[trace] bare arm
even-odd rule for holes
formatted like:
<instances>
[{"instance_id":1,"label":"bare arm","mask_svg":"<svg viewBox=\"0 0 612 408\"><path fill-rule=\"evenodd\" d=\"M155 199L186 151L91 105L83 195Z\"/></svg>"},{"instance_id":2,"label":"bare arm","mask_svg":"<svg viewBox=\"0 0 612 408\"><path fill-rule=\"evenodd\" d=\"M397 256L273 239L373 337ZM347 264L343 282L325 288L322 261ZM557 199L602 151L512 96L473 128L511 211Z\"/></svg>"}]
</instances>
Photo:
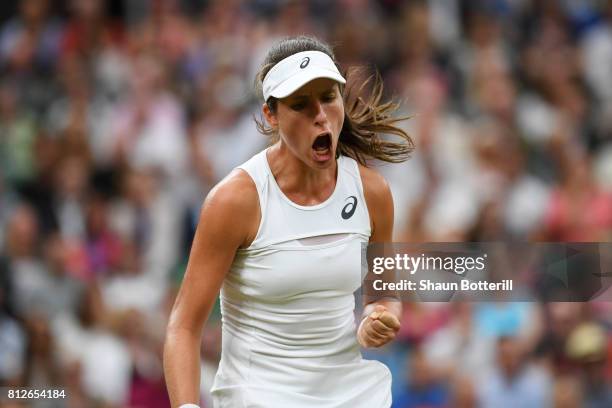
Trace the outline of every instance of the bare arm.
<instances>
[{"instance_id":1,"label":"bare arm","mask_svg":"<svg viewBox=\"0 0 612 408\"><path fill-rule=\"evenodd\" d=\"M256 188L249 175L237 169L211 191L203 204L184 279L176 299L168 324L164 349L164 372L168 390L173 408L188 403L199 404L200 374L200 349L202 330L216 299L223 281L238 248L248 246L255 236L259 224L260 214Z\"/></svg>"},{"instance_id":2,"label":"bare arm","mask_svg":"<svg viewBox=\"0 0 612 408\"><path fill-rule=\"evenodd\" d=\"M360 167L365 196L370 216L372 232L370 242L385 242L389 243L392 241L394 212L393 201L389 186L384 178L373 170L364 167ZM357 334L358 340L363 347L379 347L394 339L396 334L400 327L400 321L402 309L400 300L385 299L367 303L364 308L361 322Z\"/></svg>"}]
</instances>

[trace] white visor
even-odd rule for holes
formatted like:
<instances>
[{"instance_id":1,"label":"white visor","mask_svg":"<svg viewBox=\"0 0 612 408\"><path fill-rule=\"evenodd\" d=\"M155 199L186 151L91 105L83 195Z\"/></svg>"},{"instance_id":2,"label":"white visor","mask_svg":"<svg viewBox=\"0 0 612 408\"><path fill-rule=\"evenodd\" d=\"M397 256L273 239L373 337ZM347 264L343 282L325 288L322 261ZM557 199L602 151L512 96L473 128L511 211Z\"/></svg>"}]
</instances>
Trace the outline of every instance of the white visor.
<instances>
[{"instance_id":1,"label":"white visor","mask_svg":"<svg viewBox=\"0 0 612 408\"><path fill-rule=\"evenodd\" d=\"M274 66L267 74L263 82L263 92L264 100L267 101L269 97L282 98L287 97L310 81L319 78L328 78L345 85L346 81L340 73L332 59L325 53L318 51L306 51L294 54L282 60Z\"/></svg>"}]
</instances>

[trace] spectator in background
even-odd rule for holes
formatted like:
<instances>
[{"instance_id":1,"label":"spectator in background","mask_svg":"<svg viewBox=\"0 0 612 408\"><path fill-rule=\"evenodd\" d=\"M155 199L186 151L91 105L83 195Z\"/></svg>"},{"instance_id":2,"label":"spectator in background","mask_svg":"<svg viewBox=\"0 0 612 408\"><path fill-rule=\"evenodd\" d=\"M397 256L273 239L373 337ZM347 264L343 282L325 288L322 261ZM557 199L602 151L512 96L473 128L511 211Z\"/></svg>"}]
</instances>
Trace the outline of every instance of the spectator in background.
<instances>
[{"instance_id":1,"label":"spectator in background","mask_svg":"<svg viewBox=\"0 0 612 408\"><path fill-rule=\"evenodd\" d=\"M544 309L544 320L546 323L545 328L538 345L536 349L536 358L543 361L543 363L549 366L552 373L557 376L565 375L571 372L573 365L567 355L565 348L568 337L581 321L589 318L589 313L587 308L583 304L568 302L549 302Z\"/></svg>"},{"instance_id":2,"label":"spectator in background","mask_svg":"<svg viewBox=\"0 0 612 408\"><path fill-rule=\"evenodd\" d=\"M166 288L166 283L164 279L154 279L146 274L143 263L142 255L134 242L124 241L122 247L122 260L102 279L100 290L102 300L108 313L121 314L128 311L137 312L141 320L151 320L161 305Z\"/></svg>"},{"instance_id":3,"label":"spectator in background","mask_svg":"<svg viewBox=\"0 0 612 408\"><path fill-rule=\"evenodd\" d=\"M200 85L199 94L202 100L207 100L208 104L203 107L203 113L195 125L194 132L195 153L194 162L200 165L207 163L210 167L212 184L216 184L235 167L250 158L252 152L262 150L266 145L266 140L259 135L252 132L252 127L254 111L246 109L247 96L250 92L246 83L236 71L233 66L225 66L221 65L210 72L206 81Z\"/></svg>"},{"instance_id":4,"label":"spectator in background","mask_svg":"<svg viewBox=\"0 0 612 408\"><path fill-rule=\"evenodd\" d=\"M516 407L535 408L548 406L551 400L550 389L550 379L544 370L530 364L527 359L528 356L518 340L512 337L500 337L497 343L497 366L491 373L486 373L475 383L478 390L480 405L486 407L512 408Z\"/></svg>"},{"instance_id":5,"label":"spectator in background","mask_svg":"<svg viewBox=\"0 0 612 408\"><path fill-rule=\"evenodd\" d=\"M475 377L481 372L492 369L495 349L495 338L478 333L474 320L474 305L466 302L460 302L452 307L449 323L432 334L425 342L423 346L423 353L440 374L449 379L455 377Z\"/></svg>"},{"instance_id":6,"label":"spectator in background","mask_svg":"<svg viewBox=\"0 0 612 408\"><path fill-rule=\"evenodd\" d=\"M0 170L8 183L15 189L19 189L36 177L37 169L34 151L38 129L32 113L26 110L20 109L18 87L7 80L2 80L0 84Z\"/></svg>"},{"instance_id":7,"label":"spectator in background","mask_svg":"<svg viewBox=\"0 0 612 408\"><path fill-rule=\"evenodd\" d=\"M472 378L459 376L452 379L449 401L450 399L449 406L455 408L476 408L478 405L478 401L475 384Z\"/></svg>"},{"instance_id":8,"label":"spectator in background","mask_svg":"<svg viewBox=\"0 0 612 408\"><path fill-rule=\"evenodd\" d=\"M122 240L135 244L141 258L143 271L151 279L158 279L162 281L168 278L171 269L176 261L180 243L179 237L180 219L180 212L174 209L175 199L168 190L162 174L154 168L127 169L123 176L123 195L112 204L109 215L109 223L111 232L118 235Z\"/></svg>"},{"instance_id":9,"label":"spectator in background","mask_svg":"<svg viewBox=\"0 0 612 408\"><path fill-rule=\"evenodd\" d=\"M61 27L58 22L49 18L50 4L48 0L24 0L19 3L20 15L12 18L2 28L0 32L0 64L17 72L24 70L37 69L49 73L56 63L59 51L59 42L61 31Z\"/></svg>"},{"instance_id":10,"label":"spectator in background","mask_svg":"<svg viewBox=\"0 0 612 408\"><path fill-rule=\"evenodd\" d=\"M120 103L113 114L114 120L109 140L115 166L128 166L136 168L156 167L164 179L171 183L184 175L187 152L187 142L185 114L180 103L168 88L165 63L151 54L142 54L134 59L131 69L131 82L132 88L128 98Z\"/></svg>"},{"instance_id":11,"label":"spectator in background","mask_svg":"<svg viewBox=\"0 0 612 408\"><path fill-rule=\"evenodd\" d=\"M409 382L407 388L399 397L394 400L392 408L416 408L425 406L430 407L443 407L448 406L449 400L448 386L439 378L438 373L421 350L417 349L412 353L407 370L409 374Z\"/></svg>"},{"instance_id":12,"label":"spectator in background","mask_svg":"<svg viewBox=\"0 0 612 408\"><path fill-rule=\"evenodd\" d=\"M62 382L61 369L55 351L55 339L52 335L48 322L41 314L29 317L26 325L28 332L29 341L26 358L26 368L24 384L26 386L35 388L52 387L58 386Z\"/></svg>"},{"instance_id":13,"label":"spectator in background","mask_svg":"<svg viewBox=\"0 0 612 408\"><path fill-rule=\"evenodd\" d=\"M474 126L472 143L477 164L476 173L471 177L478 189L479 214L471 232L471 240L480 241L504 240L522 237L529 237L537 233L543 224L550 193L547 186L538 178L530 174L526 168L526 156L520 146L520 141L517 134L500 120L480 121Z\"/></svg>"},{"instance_id":14,"label":"spectator in background","mask_svg":"<svg viewBox=\"0 0 612 408\"><path fill-rule=\"evenodd\" d=\"M105 96L102 90L96 91L96 79L87 67L84 62L74 57L64 57L58 69L59 95L48 108L45 120L48 133L50 137L56 140L62 153L66 155L79 156L86 160L88 165L94 165L104 168L110 165L108 154L105 150L108 143L108 130L111 125L109 116L113 106Z\"/></svg>"},{"instance_id":15,"label":"spectator in background","mask_svg":"<svg viewBox=\"0 0 612 408\"><path fill-rule=\"evenodd\" d=\"M601 20L590 30L586 32L582 40L581 49L584 60L585 79L590 89L596 96L600 105L600 114L604 119L599 124L603 126L602 133L610 135L612 128L612 84L610 80L610 66L612 66L612 5L609 1L604 3ZM607 143L611 142L609 137Z\"/></svg>"},{"instance_id":16,"label":"spectator in background","mask_svg":"<svg viewBox=\"0 0 612 408\"><path fill-rule=\"evenodd\" d=\"M562 376L555 381L553 392L553 399L552 403L555 408L571 408L584 406L583 391L579 382L574 378L570 376Z\"/></svg>"},{"instance_id":17,"label":"spectator in background","mask_svg":"<svg viewBox=\"0 0 612 408\"><path fill-rule=\"evenodd\" d=\"M584 391L584 398L585 406L589 408L602 408L612 406L612 389L608 386L605 369L608 357L608 341L604 329L598 324L594 322L585 322L579 324L568 337L566 345L566 353L571 360L578 364L579 375L581 380Z\"/></svg>"},{"instance_id":18,"label":"spectator in background","mask_svg":"<svg viewBox=\"0 0 612 408\"><path fill-rule=\"evenodd\" d=\"M127 345L131 358L132 368L128 394L127 405L131 407L146 407L157 408L168 407L170 403L164 380L162 362L163 338L159 336L160 326L153 325L151 317L138 310L132 309L124 309L116 322L122 340Z\"/></svg>"},{"instance_id":19,"label":"spectator in background","mask_svg":"<svg viewBox=\"0 0 612 408\"><path fill-rule=\"evenodd\" d=\"M10 74L11 81L16 85L19 92L18 100L25 105L30 113L41 114L53 98L52 85L49 79L53 75L60 51L61 36L63 27L57 19L52 18L50 12L51 4L50 0L25 0L19 2L19 15L13 17L0 28L0 69Z\"/></svg>"},{"instance_id":20,"label":"spectator in background","mask_svg":"<svg viewBox=\"0 0 612 408\"><path fill-rule=\"evenodd\" d=\"M56 165L55 181L53 203L52 204L57 221L59 232L64 239L77 241L85 238L86 229L85 222L85 207L88 194L89 176L90 173L86 157L79 155L66 155L61 157L59 161Z\"/></svg>"},{"instance_id":21,"label":"spectator in background","mask_svg":"<svg viewBox=\"0 0 612 408\"><path fill-rule=\"evenodd\" d=\"M72 16L67 25L63 34L61 44L61 50L63 55L73 56L93 64L107 46L120 44L123 39L123 31L121 25L107 18L105 4L102 0L70 0L69 5Z\"/></svg>"},{"instance_id":22,"label":"spectator in background","mask_svg":"<svg viewBox=\"0 0 612 408\"><path fill-rule=\"evenodd\" d=\"M85 232L82 239L69 242L67 268L72 275L84 281L89 282L103 278L118 267L122 253L122 243L117 233L113 232L109 225L109 203L107 198L101 193L96 192L89 195L85 204Z\"/></svg>"},{"instance_id":23,"label":"spectator in background","mask_svg":"<svg viewBox=\"0 0 612 408\"><path fill-rule=\"evenodd\" d=\"M19 199L4 179L4 175L2 169L0 169L0 259L6 251L5 241L6 239L6 232L8 229L8 222L14 206L18 205Z\"/></svg>"},{"instance_id":24,"label":"spectator in background","mask_svg":"<svg viewBox=\"0 0 612 408\"><path fill-rule=\"evenodd\" d=\"M544 239L565 241L584 242L604 241L609 237L612 226L612 194L602 191L594 181L590 158L578 147L572 144L569 149L563 142L557 142L555 147L562 176L560 185L551 195L543 233Z\"/></svg>"},{"instance_id":25,"label":"spectator in background","mask_svg":"<svg viewBox=\"0 0 612 408\"><path fill-rule=\"evenodd\" d=\"M88 287L81 297L76 313L72 315L66 315L54 324L53 331L58 344L55 354L60 360L63 372L68 378L66 382L73 381L80 395L87 400L94 401L114 407L123 407L128 399L133 364L128 346L117 334L110 330L111 326L97 286L93 285Z\"/></svg>"},{"instance_id":26,"label":"spectator in background","mask_svg":"<svg viewBox=\"0 0 612 408\"><path fill-rule=\"evenodd\" d=\"M13 283L13 297L16 309L20 316L29 317L37 314L46 312L44 307L36 299L45 294L50 285L48 274L41 256L40 248L41 240L36 214L31 207L23 203L14 210L8 223L6 243L6 253L8 257L8 272Z\"/></svg>"},{"instance_id":27,"label":"spectator in background","mask_svg":"<svg viewBox=\"0 0 612 408\"><path fill-rule=\"evenodd\" d=\"M44 307L47 316L51 321L59 315L64 314L71 314L76 312L79 300L82 296L85 289L83 282L78 280L69 273L69 248L67 242L59 235L51 235L46 238L43 246L45 251L45 262L48 273L49 283L46 293L38 297L37 302Z\"/></svg>"},{"instance_id":28,"label":"spectator in background","mask_svg":"<svg viewBox=\"0 0 612 408\"><path fill-rule=\"evenodd\" d=\"M0 382L1 386L16 386L20 384L25 372L24 362L27 350L27 344L28 338L24 329L20 321L15 318L14 312L8 296L12 294L11 281L5 258L0 257Z\"/></svg>"}]
</instances>

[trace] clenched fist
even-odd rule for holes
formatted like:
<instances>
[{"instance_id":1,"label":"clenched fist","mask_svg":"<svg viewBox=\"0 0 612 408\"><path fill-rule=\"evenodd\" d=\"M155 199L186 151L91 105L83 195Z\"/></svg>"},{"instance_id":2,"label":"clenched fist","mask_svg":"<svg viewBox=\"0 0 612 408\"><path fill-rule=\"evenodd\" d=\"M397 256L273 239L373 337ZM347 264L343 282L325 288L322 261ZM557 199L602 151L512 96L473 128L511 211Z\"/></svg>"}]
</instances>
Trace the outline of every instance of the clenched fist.
<instances>
[{"instance_id":1,"label":"clenched fist","mask_svg":"<svg viewBox=\"0 0 612 408\"><path fill-rule=\"evenodd\" d=\"M400 327L400 322L396 316L389 311L382 305L376 305L374 311L362 320L357 331L357 339L361 346L366 347L380 347L394 339Z\"/></svg>"}]
</instances>

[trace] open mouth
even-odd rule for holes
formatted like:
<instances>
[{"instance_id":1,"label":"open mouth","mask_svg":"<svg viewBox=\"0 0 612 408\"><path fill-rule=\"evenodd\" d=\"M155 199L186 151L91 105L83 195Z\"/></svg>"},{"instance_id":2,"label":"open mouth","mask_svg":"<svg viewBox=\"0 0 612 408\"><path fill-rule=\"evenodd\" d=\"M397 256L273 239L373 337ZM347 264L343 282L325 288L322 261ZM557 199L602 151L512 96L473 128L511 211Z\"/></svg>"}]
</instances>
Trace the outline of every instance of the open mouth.
<instances>
[{"instance_id":1,"label":"open mouth","mask_svg":"<svg viewBox=\"0 0 612 408\"><path fill-rule=\"evenodd\" d=\"M314 151L315 160L320 161L325 161L329 159L331 155L331 150L332 142L330 133L323 133L317 137L313 143L312 147Z\"/></svg>"}]
</instances>

